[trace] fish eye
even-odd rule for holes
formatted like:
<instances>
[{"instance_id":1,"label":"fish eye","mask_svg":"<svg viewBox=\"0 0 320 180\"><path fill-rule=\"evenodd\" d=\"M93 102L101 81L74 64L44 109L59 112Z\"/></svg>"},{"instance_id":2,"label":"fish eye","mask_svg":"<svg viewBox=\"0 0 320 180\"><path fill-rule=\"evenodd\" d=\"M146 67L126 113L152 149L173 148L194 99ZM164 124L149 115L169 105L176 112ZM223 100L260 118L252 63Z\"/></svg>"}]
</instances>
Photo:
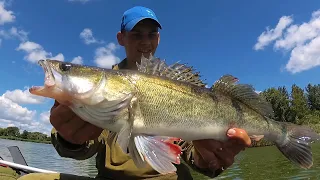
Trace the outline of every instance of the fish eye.
<instances>
[{"instance_id":1,"label":"fish eye","mask_svg":"<svg viewBox=\"0 0 320 180\"><path fill-rule=\"evenodd\" d=\"M59 70L66 71L70 70L72 65L67 63L61 63L59 68L61 69Z\"/></svg>"}]
</instances>

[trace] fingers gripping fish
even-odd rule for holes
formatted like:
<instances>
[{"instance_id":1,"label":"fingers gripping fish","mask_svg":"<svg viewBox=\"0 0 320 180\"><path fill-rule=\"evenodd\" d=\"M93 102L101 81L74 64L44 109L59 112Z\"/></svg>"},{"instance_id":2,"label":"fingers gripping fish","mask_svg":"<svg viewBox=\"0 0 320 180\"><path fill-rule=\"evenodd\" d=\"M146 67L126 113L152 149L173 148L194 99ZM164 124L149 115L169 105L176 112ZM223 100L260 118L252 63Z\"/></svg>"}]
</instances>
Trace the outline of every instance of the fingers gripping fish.
<instances>
[{"instance_id":1,"label":"fingers gripping fish","mask_svg":"<svg viewBox=\"0 0 320 180\"><path fill-rule=\"evenodd\" d=\"M251 85L243 84L238 84L238 79L231 75L224 75L213 84L210 88L206 88L200 79L199 73L195 73L192 67L177 63L169 66L162 60L151 56L150 59L142 57L141 63L137 65L139 71L125 70L113 70L74 64L53 60L40 60L39 63L45 71L45 82L43 87L31 87L30 94L52 98L67 105L84 120L102 128L118 133L117 141L124 152L128 149L130 155L138 167L149 165L162 174L171 173L176 171L174 164L179 164L181 151L180 147L171 143L174 139L180 138L186 141L205 139L227 140L226 133L229 128L242 128L252 137L259 136L275 143L279 150L292 162L303 168L310 168L313 162L310 143L319 139L319 135L307 127L272 120L273 113L271 105L256 93Z\"/></svg>"}]
</instances>

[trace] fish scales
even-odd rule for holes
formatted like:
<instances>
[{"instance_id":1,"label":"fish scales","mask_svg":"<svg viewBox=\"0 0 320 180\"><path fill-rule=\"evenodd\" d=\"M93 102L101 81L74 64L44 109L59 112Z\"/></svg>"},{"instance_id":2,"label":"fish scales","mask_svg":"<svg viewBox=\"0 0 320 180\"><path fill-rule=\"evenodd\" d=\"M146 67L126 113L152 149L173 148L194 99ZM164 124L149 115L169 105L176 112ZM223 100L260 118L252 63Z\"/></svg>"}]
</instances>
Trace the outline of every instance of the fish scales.
<instances>
[{"instance_id":1,"label":"fish scales","mask_svg":"<svg viewBox=\"0 0 320 180\"><path fill-rule=\"evenodd\" d=\"M135 127L135 131L141 133L151 133L155 135L164 135L177 134L177 131L180 131L180 138L187 139L193 136L192 138L212 138L212 137L224 132L229 128L234 127L245 127L251 132L256 134L262 131L267 131L266 126L267 122L261 122L261 120L267 121L262 116L238 102L238 106L240 106L241 112L234 105L235 100L220 93L214 93L208 90L198 90L199 87L191 85L186 85L185 83L177 81L167 81L165 78L145 76L142 74L134 74L135 78L135 86L137 90L137 94L140 110L143 117L140 121L139 126ZM194 133L188 133L192 129L197 129ZM240 112L242 116L238 116Z\"/></svg>"}]
</instances>

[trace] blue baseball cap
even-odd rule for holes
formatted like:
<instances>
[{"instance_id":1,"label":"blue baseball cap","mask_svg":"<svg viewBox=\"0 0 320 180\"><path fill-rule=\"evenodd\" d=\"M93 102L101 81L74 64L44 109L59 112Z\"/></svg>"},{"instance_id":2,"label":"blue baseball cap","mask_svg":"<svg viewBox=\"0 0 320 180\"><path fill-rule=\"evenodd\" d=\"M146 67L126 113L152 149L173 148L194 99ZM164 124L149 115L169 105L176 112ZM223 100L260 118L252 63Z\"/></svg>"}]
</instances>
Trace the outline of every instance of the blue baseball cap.
<instances>
[{"instance_id":1,"label":"blue baseball cap","mask_svg":"<svg viewBox=\"0 0 320 180\"><path fill-rule=\"evenodd\" d=\"M158 25L159 28L162 29L161 25L154 12L150 9L145 7L140 6L136 6L124 12L121 23L121 30L130 31L132 30L135 25L139 22L144 19L151 19L155 21Z\"/></svg>"}]
</instances>

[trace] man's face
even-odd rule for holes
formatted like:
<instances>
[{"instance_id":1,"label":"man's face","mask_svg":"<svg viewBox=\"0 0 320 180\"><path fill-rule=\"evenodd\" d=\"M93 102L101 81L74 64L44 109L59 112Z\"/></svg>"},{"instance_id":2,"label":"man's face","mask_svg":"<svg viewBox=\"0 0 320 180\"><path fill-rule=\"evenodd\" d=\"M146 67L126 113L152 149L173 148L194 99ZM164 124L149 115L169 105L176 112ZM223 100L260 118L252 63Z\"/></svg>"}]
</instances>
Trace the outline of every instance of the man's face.
<instances>
[{"instance_id":1,"label":"man's face","mask_svg":"<svg viewBox=\"0 0 320 180\"><path fill-rule=\"evenodd\" d=\"M152 20L148 19L146 19L141 21L129 32L123 32L118 35L122 37L122 41L118 43L122 45L125 47L127 58L131 60L132 61L140 62L140 61L142 54L146 57L149 57L150 53L154 54L157 48L159 43L160 37L157 24Z\"/></svg>"}]
</instances>

